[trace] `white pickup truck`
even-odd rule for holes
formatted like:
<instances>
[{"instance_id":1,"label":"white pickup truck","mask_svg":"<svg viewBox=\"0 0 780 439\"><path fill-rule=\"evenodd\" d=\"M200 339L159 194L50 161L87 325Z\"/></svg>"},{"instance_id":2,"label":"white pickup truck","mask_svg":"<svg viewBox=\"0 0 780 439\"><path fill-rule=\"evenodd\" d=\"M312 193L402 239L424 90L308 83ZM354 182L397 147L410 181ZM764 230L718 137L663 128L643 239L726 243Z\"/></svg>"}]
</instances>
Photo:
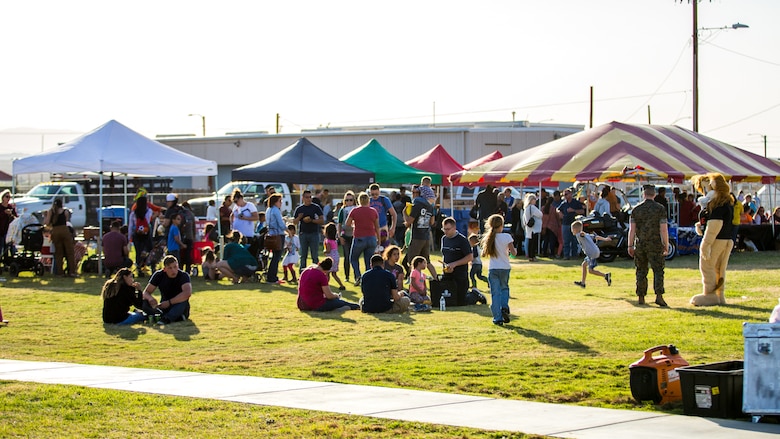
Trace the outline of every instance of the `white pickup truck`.
<instances>
[{"instance_id":1,"label":"white pickup truck","mask_svg":"<svg viewBox=\"0 0 780 439\"><path fill-rule=\"evenodd\" d=\"M241 181L232 181L225 185L217 191L215 204L218 209L226 196L231 194L235 188L240 189L246 201L254 203L260 212L264 212L266 207L260 204L265 195L265 187L269 185L275 188L275 193L282 194L282 215L290 215L293 210L293 202L290 189L286 183L273 182ZM201 197L188 200L191 208L196 217L201 218L205 218L209 200L214 200L214 195L206 197Z\"/></svg>"},{"instance_id":2,"label":"white pickup truck","mask_svg":"<svg viewBox=\"0 0 780 439\"><path fill-rule=\"evenodd\" d=\"M87 215L87 206L84 194L80 185L75 182L48 182L38 184L22 197L13 199L17 211L20 215L25 208L28 213L38 216L42 220L46 210L50 209L55 198L59 198L63 200L63 206L71 211L71 222L74 228L82 228L86 225Z\"/></svg>"}]
</instances>

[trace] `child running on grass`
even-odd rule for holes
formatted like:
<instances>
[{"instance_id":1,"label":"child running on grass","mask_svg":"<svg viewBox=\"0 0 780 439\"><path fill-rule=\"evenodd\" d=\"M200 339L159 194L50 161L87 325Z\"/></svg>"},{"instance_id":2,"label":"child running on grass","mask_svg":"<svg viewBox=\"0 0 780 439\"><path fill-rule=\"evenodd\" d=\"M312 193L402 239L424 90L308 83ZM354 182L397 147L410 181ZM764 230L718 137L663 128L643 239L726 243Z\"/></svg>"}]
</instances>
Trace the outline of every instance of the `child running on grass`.
<instances>
[{"instance_id":1,"label":"child running on grass","mask_svg":"<svg viewBox=\"0 0 780 439\"><path fill-rule=\"evenodd\" d=\"M412 263L413 268L410 274L411 281L410 286L410 299L414 306L415 311L431 311L431 300L427 293L426 278L422 271L427 270L427 260L422 256L417 256L413 258Z\"/></svg>"},{"instance_id":2,"label":"child running on grass","mask_svg":"<svg viewBox=\"0 0 780 439\"><path fill-rule=\"evenodd\" d=\"M576 238L586 256L582 264L582 274L581 281L575 281L574 284L584 288L586 287L586 277L588 273L602 277L606 280L608 286L611 286L612 279L610 273L602 273L594 269L598 264L597 259L600 255L600 250L596 244L596 241L611 241L611 237L603 237L598 235L585 233L583 230L583 225L581 221L574 221L571 225L571 232Z\"/></svg>"}]
</instances>

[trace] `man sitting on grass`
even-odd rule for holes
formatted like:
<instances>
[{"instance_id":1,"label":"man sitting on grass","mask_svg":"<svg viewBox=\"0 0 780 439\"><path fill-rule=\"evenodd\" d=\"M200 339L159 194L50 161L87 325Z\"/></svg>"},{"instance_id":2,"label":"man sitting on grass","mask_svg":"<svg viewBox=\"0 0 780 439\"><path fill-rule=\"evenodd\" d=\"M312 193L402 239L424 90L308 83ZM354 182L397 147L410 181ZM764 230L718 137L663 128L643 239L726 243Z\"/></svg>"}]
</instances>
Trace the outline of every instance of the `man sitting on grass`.
<instances>
[{"instance_id":1,"label":"man sitting on grass","mask_svg":"<svg viewBox=\"0 0 780 439\"><path fill-rule=\"evenodd\" d=\"M157 308L163 312L158 324L162 325L189 319L190 308L189 299L192 294L192 287L189 274L179 269L178 261L173 255L167 255L163 261L163 269L156 272L151 276L149 283L143 293L143 297L152 309ZM159 287L161 294L161 299L159 303L151 294Z\"/></svg>"},{"instance_id":2,"label":"man sitting on grass","mask_svg":"<svg viewBox=\"0 0 780 439\"><path fill-rule=\"evenodd\" d=\"M384 269L384 261L381 255L372 255L371 262L372 269L362 275L361 286L363 294L361 301L361 308L364 313L403 313L407 311L410 305L410 299L404 295L400 294L397 285L396 280L390 272Z\"/></svg>"}]
</instances>

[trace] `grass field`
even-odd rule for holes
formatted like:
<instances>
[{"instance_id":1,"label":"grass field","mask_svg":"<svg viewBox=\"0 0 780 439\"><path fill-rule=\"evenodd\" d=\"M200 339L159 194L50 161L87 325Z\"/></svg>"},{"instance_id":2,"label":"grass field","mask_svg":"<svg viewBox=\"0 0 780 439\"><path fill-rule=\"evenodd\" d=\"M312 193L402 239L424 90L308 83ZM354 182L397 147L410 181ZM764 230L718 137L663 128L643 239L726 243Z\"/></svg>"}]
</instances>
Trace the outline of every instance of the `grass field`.
<instances>
[{"instance_id":1,"label":"grass field","mask_svg":"<svg viewBox=\"0 0 780 439\"><path fill-rule=\"evenodd\" d=\"M191 320L161 328L139 325L127 328L101 324L99 291L104 279L96 277L65 279L46 275L41 279L26 273L4 282L0 303L10 326L0 329L2 358L69 362L314 380L472 394L482 396L616 408L682 413L680 404L657 406L636 403L630 394L628 365L639 359L646 348L673 343L691 365L743 358L742 322L765 322L780 296L780 254L771 252L733 254L726 282L728 305L698 309L687 303L701 288L696 256L680 256L666 264L666 308L636 305L633 261L623 259L599 267L614 274L611 288L601 279L589 277L586 290L572 284L580 275L579 261L514 261L510 283L513 322L503 327L492 326L489 307L482 305L407 315L368 315L355 311L336 313L302 313L296 309L294 287L259 284L232 285L194 279ZM162 398L185 412L202 405L209 418L225 417L224 411L288 419L307 417L326 430L334 418L349 431L325 434L332 437L383 437L371 428L397 435L396 428L412 428L412 436L425 437L425 427L382 421L272 408L254 408L208 401L174 402L185 398ZM3 413L11 413L26 434L35 436L34 415L49 399L72 401L72 388L4 382L3 394L28 395L9 399L4 396L0 405ZM79 388L78 392L136 405L135 399L158 398ZM492 437L493 433L444 429L429 437ZM131 420L119 404L107 415ZM247 430L251 436L272 437L282 432ZM358 288L349 286L344 299L358 301ZM88 420L61 418L76 429ZM300 437L318 436L310 430ZM235 431L224 426L224 434ZM128 435L136 430L119 430Z\"/></svg>"}]
</instances>

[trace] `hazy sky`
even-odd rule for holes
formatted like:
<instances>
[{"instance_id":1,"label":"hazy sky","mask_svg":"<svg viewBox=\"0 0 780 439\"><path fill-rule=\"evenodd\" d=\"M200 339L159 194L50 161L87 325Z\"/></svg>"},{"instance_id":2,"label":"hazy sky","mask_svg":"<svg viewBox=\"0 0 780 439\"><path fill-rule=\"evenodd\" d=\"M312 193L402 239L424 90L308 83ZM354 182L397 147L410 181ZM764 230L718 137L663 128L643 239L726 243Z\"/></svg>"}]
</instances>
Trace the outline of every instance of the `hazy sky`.
<instances>
[{"instance_id":1,"label":"hazy sky","mask_svg":"<svg viewBox=\"0 0 780 439\"><path fill-rule=\"evenodd\" d=\"M275 114L280 112L283 133L325 125L432 123L435 103L436 122L491 120L524 120L588 125L589 87L595 87L595 125L615 121L646 123L649 104L653 123L691 127L692 53L692 8L688 0L628 0L376 1L75 1L2 1L0 12L0 152L37 152L115 119L146 135L201 132L201 119L187 114L205 114L208 136L238 131L275 131ZM768 136L771 156L780 158L780 0L703 0L699 5L699 27L723 27L740 21L750 29L700 31L700 132L763 155L762 133ZM10 134L12 129L24 133L44 128L60 134Z\"/></svg>"}]
</instances>

